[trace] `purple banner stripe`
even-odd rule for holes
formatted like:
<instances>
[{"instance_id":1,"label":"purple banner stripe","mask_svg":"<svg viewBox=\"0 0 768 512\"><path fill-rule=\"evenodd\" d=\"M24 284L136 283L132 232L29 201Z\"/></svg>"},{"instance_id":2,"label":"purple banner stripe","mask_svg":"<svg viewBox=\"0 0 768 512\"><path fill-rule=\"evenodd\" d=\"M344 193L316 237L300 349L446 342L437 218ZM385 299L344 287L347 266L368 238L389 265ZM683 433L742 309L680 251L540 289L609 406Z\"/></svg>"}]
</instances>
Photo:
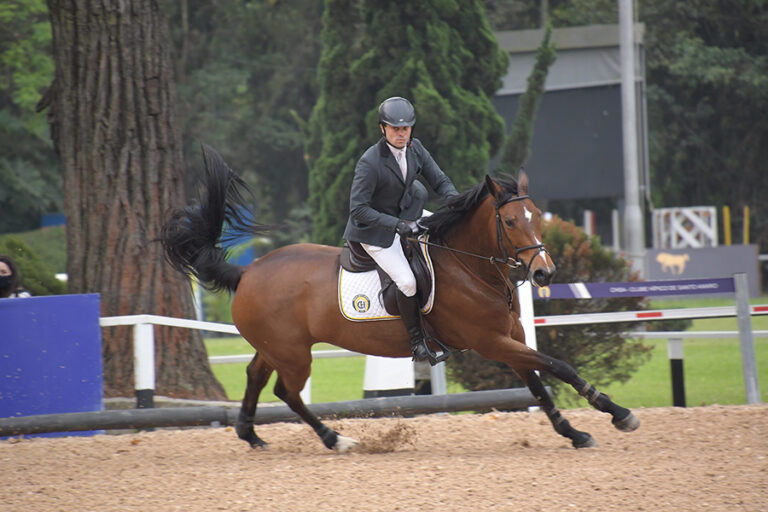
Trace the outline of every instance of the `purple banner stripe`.
<instances>
[{"instance_id":1,"label":"purple banner stripe","mask_svg":"<svg viewBox=\"0 0 768 512\"><path fill-rule=\"evenodd\" d=\"M735 291L733 278L718 278L714 279L701 279L652 281L605 283L582 283L592 298L618 298L623 297L646 296L683 295L731 293ZM544 288L533 288L534 299L560 299L589 298L574 292L577 287L572 284L554 284Z\"/></svg>"}]
</instances>

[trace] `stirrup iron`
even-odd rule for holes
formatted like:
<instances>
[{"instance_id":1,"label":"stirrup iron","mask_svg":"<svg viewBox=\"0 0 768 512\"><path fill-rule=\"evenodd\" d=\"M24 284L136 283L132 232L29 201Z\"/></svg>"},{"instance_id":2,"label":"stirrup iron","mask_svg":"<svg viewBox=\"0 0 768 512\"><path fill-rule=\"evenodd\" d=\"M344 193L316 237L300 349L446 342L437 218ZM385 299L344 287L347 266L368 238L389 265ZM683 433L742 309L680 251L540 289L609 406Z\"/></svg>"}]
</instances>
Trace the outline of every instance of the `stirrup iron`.
<instances>
[{"instance_id":1,"label":"stirrup iron","mask_svg":"<svg viewBox=\"0 0 768 512\"><path fill-rule=\"evenodd\" d=\"M428 335L425 335L424 343L428 356L428 360L431 366L435 366L439 363L446 361L452 354L452 350L446 345L438 339ZM429 341L433 342L441 348L441 352L437 353L431 350L429 346Z\"/></svg>"}]
</instances>

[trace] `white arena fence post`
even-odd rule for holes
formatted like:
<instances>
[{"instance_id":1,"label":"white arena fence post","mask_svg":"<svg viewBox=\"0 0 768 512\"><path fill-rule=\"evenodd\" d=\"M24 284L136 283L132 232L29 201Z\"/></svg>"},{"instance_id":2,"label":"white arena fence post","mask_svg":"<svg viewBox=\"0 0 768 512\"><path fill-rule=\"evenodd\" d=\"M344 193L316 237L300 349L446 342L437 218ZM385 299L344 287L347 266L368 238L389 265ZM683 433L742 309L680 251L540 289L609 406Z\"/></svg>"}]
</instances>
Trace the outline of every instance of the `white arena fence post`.
<instances>
[{"instance_id":1,"label":"white arena fence post","mask_svg":"<svg viewBox=\"0 0 768 512\"><path fill-rule=\"evenodd\" d=\"M537 344L534 315L533 291L532 284L527 280L518 285L517 291L520 304L521 314L520 320L524 329L526 345L534 350L537 350Z\"/></svg>"},{"instance_id":2,"label":"white arena fence post","mask_svg":"<svg viewBox=\"0 0 768 512\"><path fill-rule=\"evenodd\" d=\"M746 273L736 273L734 277L738 328L740 335L740 343L743 374L747 403L752 404L761 402L752 327L751 320L751 310L749 302L749 287Z\"/></svg>"},{"instance_id":3,"label":"white arena fence post","mask_svg":"<svg viewBox=\"0 0 768 512\"><path fill-rule=\"evenodd\" d=\"M365 359L365 366L363 388L363 394L364 398L410 395L414 393L415 376L413 363L410 358L391 358L367 355Z\"/></svg>"},{"instance_id":4,"label":"white arena fence post","mask_svg":"<svg viewBox=\"0 0 768 512\"><path fill-rule=\"evenodd\" d=\"M307 378L307 379L303 388L300 393L302 400L305 404L311 404L311 376Z\"/></svg>"},{"instance_id":5,"label":"white arena fence post","mask_svg":"<svg viewBox=\"0 0 768 512\"><path fill-rule=\"evenodd\" d=\"M447 394L446 364L445 362L441 362L436 365L430 367L431 395L443 395Z\"/></svg>"},{"instance_id":6,"label":"white arena fence post","mask_svg":"<svg viewBox=\"0 0 768 512\"><path fill-rule=\"evenodd\" d=\"M138 323L133 326L134 350L134 368L135 386L137 402L137 408L154 408L155 376L154 327L151 323Z\"/></svg>"},{"instance_id":7,"label":"white arena fence post","mask_svg":"<svg viewBox=\"0 0 768 512\"><path fill-rule=\"evenodd\" d=\"M526 345L534 350L538 350L535 326L535 321L533 297L533 288L530 281L526 280L518 283L517 291L521 312L520 319L525 335L525 341ZM538 406L532 406L527 409L530 411L536 411L540 409Z\"/></svg>"},{"instance_id":8,"label":"white arena fence post","mask_svg":"<svg viewBox=\"0 0 768 512\"><path fill-rule=\"evenodd\" d=\"M668 356L670 364L673 404L676 407L686 407L686 399L684 379L683 337L670 337L667 341Z\"/></svg>"}]
</instances>

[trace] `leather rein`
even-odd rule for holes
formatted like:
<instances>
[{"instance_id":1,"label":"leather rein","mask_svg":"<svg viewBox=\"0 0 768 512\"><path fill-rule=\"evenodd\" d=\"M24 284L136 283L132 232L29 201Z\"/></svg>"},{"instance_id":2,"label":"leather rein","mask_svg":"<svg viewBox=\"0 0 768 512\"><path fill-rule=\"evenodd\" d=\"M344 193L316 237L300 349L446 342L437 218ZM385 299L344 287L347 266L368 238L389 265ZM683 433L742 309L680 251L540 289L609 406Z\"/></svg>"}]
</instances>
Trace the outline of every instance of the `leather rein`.
<instances>
[{"instance_id":1,"label":"leather rein","mask_svg":"<svg viewBox=\"0 0 768 512\"><path fill-rule=\"evenodd\" d=\"M516 247L503 228L499 209L508 203L528 199L529 195L521 195L494 202L497 240L497 247L502 255L501 259L495 256L486 256L462 250L431 242L413 239L422 244L473 257L485 260L494 266L505 284L508 306L511 312L513 301L513 288L515 289L520 285L512 285L498 265L505 265L512 269L523 267L528 275L530 266L534 258L542 252L547 253L543 243L520 247ZM525 250L537 249L527 263L520 260L519 254ZM514 249L514 254L510 257L504 242L505 238ZM477 279L486 284L484 280L477 276L457 258L460 263Z\"/></svg>"}]
</instances>

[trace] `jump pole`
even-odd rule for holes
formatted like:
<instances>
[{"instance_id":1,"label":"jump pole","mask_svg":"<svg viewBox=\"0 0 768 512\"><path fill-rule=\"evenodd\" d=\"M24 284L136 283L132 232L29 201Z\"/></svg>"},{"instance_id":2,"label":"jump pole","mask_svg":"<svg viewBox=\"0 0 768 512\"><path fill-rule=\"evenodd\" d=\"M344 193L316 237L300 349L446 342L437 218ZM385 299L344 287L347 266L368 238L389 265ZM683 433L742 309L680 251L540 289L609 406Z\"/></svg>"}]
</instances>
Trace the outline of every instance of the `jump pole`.
<instances>
[{"instance_id":1,"label":"jump pole","mask_svg":"<svg viewBox=\"0 0 768 512\"><path fill-rule=\"evenodd\" d=\"M130 429L143 429L165 427L234 425L240 410L239 406L219 407L177 407L146 409L134 409L0 418L0 437L53 432L69 432L89 430ZM467 392L447 395L424 395L371 398L353 401L312 404L307 407L320 418L361 418L426 414L439 412L480 411L494 409L521 409L537 403L527 388L510 389ZM261 405L255 419L256 424L299 421L298 416L286 406L267 406Z\"/></svg>"}]
</instances>

